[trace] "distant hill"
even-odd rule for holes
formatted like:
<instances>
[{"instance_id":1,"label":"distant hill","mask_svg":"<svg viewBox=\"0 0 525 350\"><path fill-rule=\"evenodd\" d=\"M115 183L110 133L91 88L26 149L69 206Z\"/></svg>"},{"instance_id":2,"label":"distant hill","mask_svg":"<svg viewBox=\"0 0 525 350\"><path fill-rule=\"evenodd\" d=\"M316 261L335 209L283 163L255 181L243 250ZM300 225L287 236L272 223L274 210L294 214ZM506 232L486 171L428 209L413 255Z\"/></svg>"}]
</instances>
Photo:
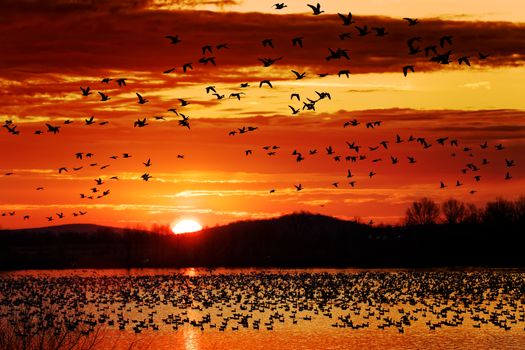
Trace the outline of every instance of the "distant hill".
<instances>
[{"instance_id":1,"label":"distant hill","mask_svg":"<svg viewBox=\"0 0 525 350\"><path fill-rule=\"evenodd\" d=\"M227 225L208 228L198 232L174 236L171 232L152 232L87 224L67 225L30 229L0 231L0 269L59 268L161 267L210 266L269 266L292 267L321 266L402 267L463 266L525 266L525 256L520 252L524 242L523 227L513 226L504 227L479 224L468 224L397 227L376 227L326 216L306 213L295 213L277 218L234 222Z\"/></svg>"},{"instance_id":2,"label":"distant hill","mask_svg":"<svg viewBox=\"0 0 525 350\"><path fill-rule=\"evenodd\" d=\"M121 228L97 225L95 224L67 224L65 225L59 225L25 229L5 230L0 230L0 234L10 233L17 234L29 234L27 233L43 234L56 233L54 234L66 233L89 234L100 232L105 232L109 231L116 232L122 232L125 230Z\"/></svg>"}]
</instances>

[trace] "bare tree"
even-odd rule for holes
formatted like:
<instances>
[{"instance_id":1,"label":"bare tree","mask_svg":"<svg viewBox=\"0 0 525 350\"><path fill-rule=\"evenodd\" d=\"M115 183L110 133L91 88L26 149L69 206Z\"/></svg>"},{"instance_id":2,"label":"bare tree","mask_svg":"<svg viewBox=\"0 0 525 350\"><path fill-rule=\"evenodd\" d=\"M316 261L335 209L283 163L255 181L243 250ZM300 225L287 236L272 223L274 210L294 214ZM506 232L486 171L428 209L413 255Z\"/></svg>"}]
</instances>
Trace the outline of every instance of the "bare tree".
<instances>
[{"instance_id":1,"label":"bare tree","mask_svg":"<svg viewBox=\"0 0 525 350\"><path fill-rule=\"evenodd\" d=\"M483 215L483 211L477 207L476 206L476 205L472 203L468 203L465 208L465 213L464 215L463 222L471 224L479 224L482 220Z\"/></svg>"},{"instance_id":2,"label":"bare tree","mask_svg":"<svg viewBox=\"0 0 525 350\"><path fill-rule=\"evenodd\" d=\"M506 200L502 198L499 198L492 202L487 202L484 213L484 220L486 223L497 224L509 224L513 222L515 212L514 207L515 207L513 202Z\"/></svg>"},{"instance_id":3,"label":"bare tree","mask_svg":"<svg viewBox=\"0 0 525 350\"><path fill-rule=\"evenodd\" d=\"M525 221L525 196L520 196L514 203L514 213L515 221L518 223L524 223Z\"/></svg>"},{"instance_id":4,"label":"bare tree","mask_svg":"<svg viewBox=\"0 0 525 350\"><path fill-rule=\"evenodd\" d=\"M440 213L439 207L432 199L425 197L421 199L412 203L412 205L407 209L406 214L405 221L407 225L427 225L436 223Z\"/></svg>"},{"instance_id":5,"label":"bare tree","mask_svg":"<svg viewBox=\"0 0 525 350\"><path fill-rule=\"evenodd\" d=\"M450 198L442 204L442 210L445 220L449 224L457 224L462 222L465 220L466 208L465 204L455 199Z\"/></svg>"}]
</instances>

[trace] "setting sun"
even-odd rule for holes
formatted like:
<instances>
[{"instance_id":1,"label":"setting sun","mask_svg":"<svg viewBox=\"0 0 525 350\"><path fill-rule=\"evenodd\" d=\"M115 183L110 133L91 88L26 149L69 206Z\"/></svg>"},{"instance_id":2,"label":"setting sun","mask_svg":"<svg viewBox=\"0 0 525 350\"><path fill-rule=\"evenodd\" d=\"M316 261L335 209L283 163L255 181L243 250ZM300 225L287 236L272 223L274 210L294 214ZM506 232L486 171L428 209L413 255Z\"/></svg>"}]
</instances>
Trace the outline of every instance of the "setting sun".
<instances>
[{"instance_id":1,"label":"setting sun","mask_svg":"<svg viewBox=\"0 0 525 350\"><path fill-rule=\"evenodd\" d=\"M196 221L187 219L188 220L183 220L176 223L172 228L173 233L178 234L200 231L203 227L197 222Z\"/></svg>"}]
</instances>

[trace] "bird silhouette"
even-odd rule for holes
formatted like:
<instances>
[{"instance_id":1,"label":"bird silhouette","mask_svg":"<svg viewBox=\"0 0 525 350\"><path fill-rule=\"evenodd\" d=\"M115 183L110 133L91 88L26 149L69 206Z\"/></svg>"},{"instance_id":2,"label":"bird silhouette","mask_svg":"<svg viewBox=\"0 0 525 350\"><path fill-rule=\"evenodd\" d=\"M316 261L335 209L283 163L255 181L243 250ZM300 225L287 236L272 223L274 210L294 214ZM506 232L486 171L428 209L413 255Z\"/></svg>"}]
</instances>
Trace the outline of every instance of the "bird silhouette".
<instances>
[{"instance_id":1,"label":"bird silhouette","mask_svg":"<svg viewBox=\"0 0 525 350\"><path fill-rule=\"evenodd\" d=\"M358 35L361 36L365 36L371 33L371 31L369 30L367 25L366 25L362 27L358 26L355 26L355 28L358 32Z\"/></svg>"},{"instance_id":2,"label":"bird silhouette","mask_svg":"<svg viewBox=\"0 0 525 350\"><path fill-rule=\"evenodd\" d=\"M291 70L292 73L296 76L296 80L299 80L304 78L306 73L307 72L300 73L294 70Z\"/></svg>"},{"instance_id":3,"label":"bird silhouette","mask_svg":"<svg viewBox=\"0 0 525 350\"><path fill-rule=\"evenodd\" d=\"M126 80L128 79L122 78L118 78L120 79L116 79L116 81L119 87L127 86L126 85Z\"/></svg>"},{"instance_id":4,"label":"bird silhouette","mask_svg":"<svg viewBox=\"0 0 525 350\"><path fill-rule=\"evenodd\" d=\"M407 17L402 19L407 21L409 26L414 26L419 23L419 20L416 18L409 18Z\"/></svg>"},{"instance_id":5,"label":"bird silhouette","mask_svg":"<svg viewBox=\"0 0 525 350\"><path fill-rule=\"evenodd\" d=\"M193 68L192 63L185 63L182 67L184 73L186 73L188 69L193 70Z\"/></svg>"},{"instance_id":6,"label":"bird silhouette","mask_svg":"<svg viewBox=\"0 0 525 350\"><path fill-rule=\"evenodd\" d=\"M414 67L413 65L407 65L403 67L403 73L405 77L408 75L408 74L409 69L410 71L415 72Z\"/></svg>"},{"instance_id":7,"label":"bird silhouette","mask_svg":"<svg viewBox=\"0 0 525 350\"><path fill-rule=\"evenodd\" d=\"M458 58L458 62L460 66L463 62L464 63L468 66L470 66L471 65L469 60L469 56L465 56Z\"/></svg>"},{"instance_id":8,"label":"bird silhouette","mask_svg":"<svg viewBox=\"0 0 525 350\"><path fill-rule=\"evenodd\" d=\"M262 62L264 67L268 67L275 63L276 62L282 59L282 57L279 57L274 59L270 58L258 58L258 60Z\"/></svg>"},{"instance_id":9,"label":"bird silhouette","mask_svg":"<svg viewBox=\"0 0 525 350\"><path fill-rule=\"evenodd\" d=\"M136 103L140 104L144 104L148 102L150 102L138 93L136 93L136 94L138 98L138 102Z\"/></svg>"},{"instance_id":10,"label":"bird silhouette","mask_svg":"<svg viewBox=\"0 0 525 350\"><path fill-rule=\"evenodd\" d=\"M149 167L153 164L151 164L151 160L149 157L148 160L145 162L143 162L144 166Z\"/></svg>"},{"instance_id":11,"label":"bird silhouette","mask_svg":"<svg viewBox=\"0 0 525 350\"><path fill-rule=\"evenodd\" d=\"M350 70L340 70L338 73L338 77L342 76L340 75L345 75L348 79L349 77L350 73L351 75Z\"/></svg>"},{"instance_id":12,"label":"bird silhouette","mask_svg":"<svg viewBox=\"0 0 525 350\"><path fill-rule=\"evenodd\" d=\"M216 65L215 57L203 57L199 59L198 62L206 65L211 62L215 67Z\"/></svg>"},{"instance_id":13,"label":"bird silhouette","mask_svg":"<svg viewBox=\"0 0 525 350\"><path fill-rule=\"evenodd\" d=\"M173 67L171 68L164 71L163 70L163 74L168 74L172 72L177 68Z\"/></svg>"},{"instance_id":14,"label":"bird silhouette","mask_svg":"<svg viewBox=\"0 0 525 350\"><path fill-rule=\"evenodd\" d=\"M174 35L169 35L165 36L165 38L169 39L171 44L177 44L181 42L182 41L179 37L178 35L172 36Z\"/></svg>"},{"instance_id":15,"label":"bird silhouette","mask_svg":"<svg viewBox=\"0 0 525 350\"><path fill-rule=\"evenodd\" d=\"M268 38L267 39L263 39L261 42L264 48L265 47L269 47L274 48L273 41L272 39Z\"/></svg>"},{"instance_id":16,"label":"bird silhouette","mask_svg":"<svg viewBox=\"0 0 525 350\"><path fill-rule=\"evenodd\" d=\"M321 6L318 2L315 6L310 4L307 4L307 6L311 8L313 12L313 15L319 15L325 11L323 11L321 10Z\"/></svg>"},{"instance_id":17,"label":"bird silhouette","mask_svg":"<svg viewBox=\"0 0 525 350\"><path fill-rule=\"evenodd\" d=\"M144 127L148 125L147 120L148 119L144 118L141 120L142 119L137 119L134 123L134 127Z\"/></svg>"},{"instance_id":18,"label":"bird silhouette","mask_svg":"<svg viewBox=\"0 0 525 350\"><path fill-rule=\"evenodd\" d=\"M90 125L94 124L94 116L90 116L92 117L85 119L85 125Z\"/></svg>"},{"instance_id":19,"label":"bird silhouette","mask_svg":"<svg viewBox=\"0 0 525 350\"><path fill-rule=\"evenodd\" d=\"M429 45L431 46L427 46L424 48L425 56L428 57L430 53L431 52L435 53L434 54L434 55L438 55L437 48L437 46L435 45Z\"/></svg>"},{"instance_id":20,"label":"bird silhouette","mask_svg":"<svg viewBox=\"0 0 525 350\"><path fill-rule=\"evenodd\" d=\"M292 115L294 115L298 114L300 110L299 109L295 109L293 106L289 105L288 106L292 111Z\"/></svg>"},{"instance_id":21,"label":"bird silhouette","mask_svg":"<svg viewBox=\"0 0 525 350\"><path fill-rule=\"evenodd\" d=\"M90 91L90 87L89 86L85 88L81 87L80 88L81 91L83 96L88 96L93 93Z\"/></svg>"},{"instance_id":22,"label":"bird silhouette","mask_svg":"<svg viewBox=\"0 0 525 350\"><path fill-rule=\"evenodd\" d=\"M98 92L99 96L100 94L101 100L102 101L106 101L110 100L110 97L107 95L101 92Z\"/></svg>"},{"instance_id":23,"label":"bird silhouette","mask_svg":"<svg viewBox=\"0 0 525 350\"><path fill-rule=\"evenodd\" d=\"M442 36L439 40L439 43L441 48L444 48L445 44L452 45L452 36L448 35L444 35L446 36Z\"/></svg>"},{"instance_id":24,"label":"bird silhouette","mask_svg":"<svg viewBox=\"0 0 525 350\"><path fill-rule=\"evenodd\" d=\"M267 85L271 88L273 88L273 87L270 81L268 80L262 80L259 84L259 88L263 87L261 86L265 84Z\"/></svg>"},{"instance_id":25,"label":"bird silhouette","mask_svg":"<svg viewBox=\"0 0 525 350\"><path fill-rule=\"evenodd\" d=\"M382 27L372 27L371 29L376 32L376 36L380 37L384 36L388 34L388 32L386 32L386 28Z\"/></svg>"},{"instance_id":26,"label":"bird silhouette","mask_svg":"<svg viewBox=\"0 0 525 350\"><path fill-rule=\"evenodd\" d=\"M284 8L288 6L284 3L276 3L273 5L271 6L274 7L278 10L284 9Z\"/></svg>"},{"instance_id":27,"label":"bird silhouette","mask_svg":"<svg viewBox=\"0 0 525 350\"><path fill-rule=\"evenodd\" d=\"M240 92L236 93L230 93L229 98L237 98L239 100L241 99L241 95L242 95L246 94L243 92Z\"/></svg>"},{"instance_id":28,"label":"bird silhouette","mask_svg":"<svg viewBox=\"0 0 525 350\"><path fill-rule=\"evenodd\" d=\"M301 37L296 37L292 38L292 43L293 47L298 46L301 48L303 47L303 39L305 38Z\"/></svg>"},{"instance_id":29,"label":"bird silhouette","mask_svg":"<svg viewBox=\"0 0 525 350\"><path fill-rule=\"evenodd\" d=\"M296 191L301 191L303 189L302 184L297 184L299 185L294 185L296 189Z\"/></svg>"},{"instance_id":30,"label":"bird silhouette","mask_svg":"<svg viewBox=\"0 0 525 350\"><path fill-rule=\"evenodd\" d=\"M212 54L212 46L210 45L205 45L201 47L202 53L202 55L205 55L206 53L207 52L211 54Z\"/></svg>"},{"instance_id":31,"label":"bird silhouette","mask_svg":"<svg viewBox=\"0 0 525 350\"><path fill-rule=\"evenodd\" d=\"M348 15L343 15L345 14L338 13L338 15L341 19L343 21L343 25L346 26L348 26L356 22L352 20L352 13L350 12L349 11Z\"/></svg>"},{"instance_id":32,"label":"bird silhouette","mask_svg":"<svg viewBox=\"0 0 525 350\"><path fill-rule=\"evenodd\" d=\"M60 126L53 126L47 123L45 124L48 129L47 131L52 133L55 134L59 133Z\"/></svg>"},{"instance_id":33,"label":"bird silhouette","mask_svg":"<svg viewBox=\"0 0 525 350\"><path fill-rule=\"evenodd\" d=\"M485 54L481 52L478 52L478 56L480 60L484 60L488 58L491 55L489 54Z\"/></svg>"}]
</instances>

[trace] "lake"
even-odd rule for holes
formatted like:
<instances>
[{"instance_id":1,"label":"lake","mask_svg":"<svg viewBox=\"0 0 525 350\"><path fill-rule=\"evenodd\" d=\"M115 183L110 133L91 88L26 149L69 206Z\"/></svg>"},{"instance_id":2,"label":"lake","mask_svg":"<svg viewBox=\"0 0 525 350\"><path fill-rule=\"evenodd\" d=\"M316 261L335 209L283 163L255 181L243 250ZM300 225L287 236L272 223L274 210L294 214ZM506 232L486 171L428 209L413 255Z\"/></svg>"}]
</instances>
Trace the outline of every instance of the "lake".
<instances>
[{"instance_id":1,"label":"lake","mask_svg":"<svg viewBox=\"0 0 525 350\"><path fill-rule=\"evenodd\" d=\"M525 272L513 270L417 271L409 270L306 269L120 269L116 270L53 270L0 272L0 349L32 348L122 349L405 349L525 349Z\"/></svg>"}]
</instances>

